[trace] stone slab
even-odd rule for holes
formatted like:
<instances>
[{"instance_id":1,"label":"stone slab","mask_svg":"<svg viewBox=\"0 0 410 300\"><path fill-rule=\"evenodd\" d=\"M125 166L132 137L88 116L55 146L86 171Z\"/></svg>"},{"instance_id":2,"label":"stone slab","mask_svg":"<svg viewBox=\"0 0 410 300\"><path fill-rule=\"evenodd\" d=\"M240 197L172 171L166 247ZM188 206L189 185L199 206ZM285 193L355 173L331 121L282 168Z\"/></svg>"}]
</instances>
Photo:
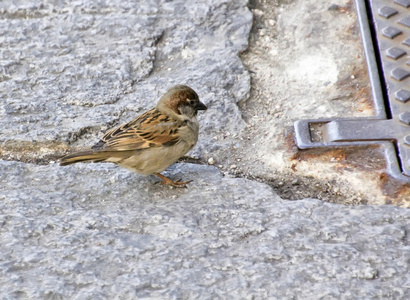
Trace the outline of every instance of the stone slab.
<instances>
[{"instance_id":1,"label":"stone slab","mask_svg":"<svg viewBox=\"0 0 410 300\"><path fill-rule=\"evenodd\" d=\"M32 1L28 2L4 1L0 4L0 99L0 142L6 154L27 142L41 145L49 142L79 146L90 146L110 127L128 121L144 111L154 107L159 98L167 89L176 84L187 84L196 90L209 109L201 119L206 136L201 139L197 154L203 153L203 148L218 147L212 139L220 127L228 127L238 132L246 126L236 103L249 95L250 78L239 57L239 53L247 48L248 36L252 23L252 15L246 6L247 1L219 1L213 0L191 1L124 1L95 1L57 2Z\"/></svg>"},{"instance_id":2,"label":"stone slab","mask_svg":"<svg viewBox=\"0 0 410 300\"><path fill-rule=\"evenodd\" d=\"M62 168L54 164L41 166L16 162L0 161L0 288L0 295L7 298L100 299L159 298L215 299L227 297L249 299L253 298L354 299L407 299L410 295L409 244L410 210L391 206L345 206L308 199L297 201L282 201L268 185L244 179L225 177L214 167L194 164L176 164L167 173L171 178L194 179L187 189L173 189L155 183L158 179L139 176L109 164L80 164Z\"/></svg>"}]
</instances>

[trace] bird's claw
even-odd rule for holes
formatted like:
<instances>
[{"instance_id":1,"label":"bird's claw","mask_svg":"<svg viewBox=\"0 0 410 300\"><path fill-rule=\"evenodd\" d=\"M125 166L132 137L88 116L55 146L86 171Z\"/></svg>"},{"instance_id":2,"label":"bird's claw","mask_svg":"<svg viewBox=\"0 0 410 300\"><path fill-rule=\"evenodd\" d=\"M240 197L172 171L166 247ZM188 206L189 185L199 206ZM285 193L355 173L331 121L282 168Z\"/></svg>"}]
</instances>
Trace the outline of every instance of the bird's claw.
<instances>
[{"instance_id":1,"label":"bird's claw","mask_svg":"<svg viewBox=\"0 0 410 300\"><path fill-rule=\"evenodd\" d=\"M179 180L174 181L162 175L162 174L157 173L154 175L156 175L162 179L162 180L160 183L163 185L168 185L172 186L176 188L187 188L187 186L186 185L191 182L192 182L192 180L186 181L182 181L182 179L177 179Z\"/></svg>"},{"instance_id":2,"label":"bird's claw","mask_svg":"<svg viewBox=\"0 0 410 300\"><path fill-rule=\"evenodd\" d=\"M187 186L186 185L191 182L192 182L192 180L188 181L183 181L179 180L175 181L171 180L164 180L160 183L164 185L169 185L174 187L177 188L187 188Z\"/></svg>"}]
</instances>

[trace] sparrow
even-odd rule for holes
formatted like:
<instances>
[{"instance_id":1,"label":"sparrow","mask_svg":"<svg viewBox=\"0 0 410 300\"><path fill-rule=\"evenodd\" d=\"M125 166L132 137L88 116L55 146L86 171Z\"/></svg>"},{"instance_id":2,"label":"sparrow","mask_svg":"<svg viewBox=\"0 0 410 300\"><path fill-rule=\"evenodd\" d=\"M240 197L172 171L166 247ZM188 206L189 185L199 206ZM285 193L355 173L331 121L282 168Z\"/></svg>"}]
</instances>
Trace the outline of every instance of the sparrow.
<instances>
[{"instance_id":1,"label":"sparrow","mask_svg":"<svg viewBox=\"0 0 410 300\"><path fill-rule=\"evenodd\" d=\"M171 180L160 173L176 162L196 145L198 138L199 124L197 118L198 110L204 110L208 108L200 101L196 92L191 88L185 85L176 85L167 91L159 100L156 107L146 112L127 123L108 131L91 149L66 155L60 159L60 165L64 166L80 162L111 162L142 175L155 175L162 179L162 184L178 187L184 187L191 181Z\"/></svg>"}]
</instances>

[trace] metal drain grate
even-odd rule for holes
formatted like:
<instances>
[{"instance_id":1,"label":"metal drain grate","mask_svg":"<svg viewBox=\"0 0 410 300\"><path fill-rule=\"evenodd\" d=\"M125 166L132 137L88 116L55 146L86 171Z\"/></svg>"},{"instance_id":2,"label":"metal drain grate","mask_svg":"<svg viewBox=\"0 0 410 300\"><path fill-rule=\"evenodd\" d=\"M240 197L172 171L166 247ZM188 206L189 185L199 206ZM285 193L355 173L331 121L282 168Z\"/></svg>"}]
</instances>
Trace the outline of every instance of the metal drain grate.
<instances>
[{"instance_id":1,"label":"metal drain grate","mask_svg":"<svg viewBox=\"0 0 410 300\"><path fill-rule=\"evenodd\" d=\"M388 172L394 177L406 182L410 182L410 60L409 56L410 48L410 0L356 0L356 5L372 90L375 112L375 116L367 118L354 118L303 120L295 122L295 134L298 147L302 149L318 147L381 144L385 150Z\"/></svg>"}]
</instances>

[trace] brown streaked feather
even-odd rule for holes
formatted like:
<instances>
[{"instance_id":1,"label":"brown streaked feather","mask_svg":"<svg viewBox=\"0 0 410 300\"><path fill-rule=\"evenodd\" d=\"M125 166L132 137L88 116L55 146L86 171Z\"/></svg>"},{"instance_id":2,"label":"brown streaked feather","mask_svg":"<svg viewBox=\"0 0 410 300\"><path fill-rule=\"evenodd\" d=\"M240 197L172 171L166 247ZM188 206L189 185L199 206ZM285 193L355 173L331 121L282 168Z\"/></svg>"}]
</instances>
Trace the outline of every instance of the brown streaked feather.
<instances>
[{"instance_id":1,"label":"brown streaked feather","mask_svg":"<svg viewBox=\"0 0 410 300\"><path fill-rule=\"evenodd\" d=\"M156 109L152 109L133 120L121 126L108 131L103 137L92 149L96 150L113 151L123 151L144 149L152 147L169 146L176 144L180 139L178 131L179 128L186 125L186 123L176 120L172 120L169 116L163 114Z\"/></svg>"},{"instance_id":2,"label":"brown streaked feather","mask_svg":"<svg viewBox=\"0 0 410 300\"><path fill-rule=\"evenodd\" d=\"M106 152L97 152L90 150L88 151L84 151L71 154L69 154L61 158L60 165L63 166L69 165L74 163L90 161L97 162L103 161L107 159L110 155L110 153Z\"/></svg>"}]
</instances>

